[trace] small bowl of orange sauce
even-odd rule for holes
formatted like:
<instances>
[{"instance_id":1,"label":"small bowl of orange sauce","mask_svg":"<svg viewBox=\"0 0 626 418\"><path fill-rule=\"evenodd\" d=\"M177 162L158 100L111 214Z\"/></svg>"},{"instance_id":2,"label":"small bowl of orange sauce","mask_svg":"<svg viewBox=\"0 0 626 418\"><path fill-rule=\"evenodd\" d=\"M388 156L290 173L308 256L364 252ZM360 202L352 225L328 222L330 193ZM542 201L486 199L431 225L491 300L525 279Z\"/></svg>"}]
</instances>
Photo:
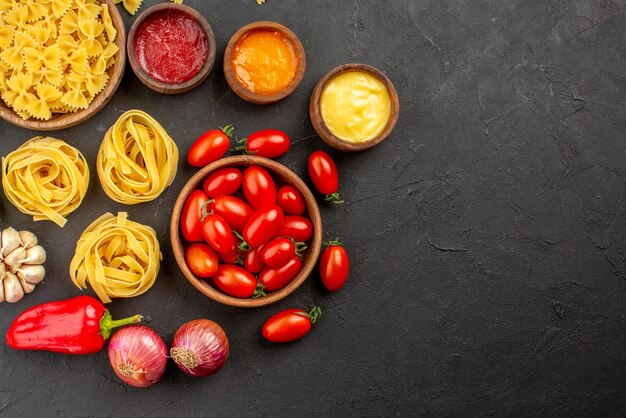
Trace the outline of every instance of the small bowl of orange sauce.
<instances>
[{"instance_id":1,"label":"small bowl of orange sauce","mask_svg":"<svg viewBox=\"0 0 626 418\"><path fill-rule=\"evenodd\" d=\"M240 97L249 102L257 104L270 104L283 99L292 93L301 82L306 68L306 59L304 49L297 36L288 28L275 22L259 21L245 26L236 32L230 40L225 51L223 64L226 80L233 91Z\"/></svg>"}]
</instances>

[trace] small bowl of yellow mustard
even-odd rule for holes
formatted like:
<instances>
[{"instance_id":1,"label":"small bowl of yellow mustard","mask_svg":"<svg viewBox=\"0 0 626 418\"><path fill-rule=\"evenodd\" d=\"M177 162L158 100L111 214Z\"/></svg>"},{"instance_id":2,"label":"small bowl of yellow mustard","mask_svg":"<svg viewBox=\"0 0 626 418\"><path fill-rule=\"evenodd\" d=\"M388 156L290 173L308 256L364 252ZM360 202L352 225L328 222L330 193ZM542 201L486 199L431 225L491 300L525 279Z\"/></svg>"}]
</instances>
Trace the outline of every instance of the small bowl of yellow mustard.
<instances>
[{"instance_id":1,"label":"small bowl of yellow mustard","mask_svg":"<svg viewBox=\"0 0 626 418\"><path fill-rule=\"evenodd\" d=\"M321 138L330 146L342 151L361 151L373 147L388 137L395 127L399 114L399 101L396 89L387 76L376 68L363 64L351 63L339 66L331 70L319 80L310 99L309 110L313 127Z\"/></svg>"}]
</instances>

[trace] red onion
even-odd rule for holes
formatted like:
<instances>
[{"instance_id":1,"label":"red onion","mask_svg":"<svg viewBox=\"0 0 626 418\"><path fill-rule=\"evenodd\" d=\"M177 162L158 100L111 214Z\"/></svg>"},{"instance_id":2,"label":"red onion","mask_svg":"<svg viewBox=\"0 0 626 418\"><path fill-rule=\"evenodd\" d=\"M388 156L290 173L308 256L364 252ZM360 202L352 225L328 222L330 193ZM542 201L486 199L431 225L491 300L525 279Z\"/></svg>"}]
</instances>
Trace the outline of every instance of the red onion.
<instances>
[{"instance_id":1,"label":"red onion","mask_svg":"<svg viewBox=\"0 0 626 418\"><path fill-rule=\"evenodd\" d=\"M142 325L125 327L116 332L110 340L108 351L109 358L112 368L120 379L131 386L140 387L148 387L157 383L161 378L165 370L167 361L167 347L163 340L154 330Z\"/></svg>"},{"instance_id":2,"label":"red onion","mask_svg":"<svg viewBox=\"0 0 626 418\"><path fill-rule=\"evenodd\" d=\"M216 323L210 320L204 319L197 319L184 324L176 331L170 352L171 356L181 370L188 374L199 377L206 376L215 373L223 366L227 359L229 352L229 345L227 337L223 329Z\"/></svg>"}]
</instances>

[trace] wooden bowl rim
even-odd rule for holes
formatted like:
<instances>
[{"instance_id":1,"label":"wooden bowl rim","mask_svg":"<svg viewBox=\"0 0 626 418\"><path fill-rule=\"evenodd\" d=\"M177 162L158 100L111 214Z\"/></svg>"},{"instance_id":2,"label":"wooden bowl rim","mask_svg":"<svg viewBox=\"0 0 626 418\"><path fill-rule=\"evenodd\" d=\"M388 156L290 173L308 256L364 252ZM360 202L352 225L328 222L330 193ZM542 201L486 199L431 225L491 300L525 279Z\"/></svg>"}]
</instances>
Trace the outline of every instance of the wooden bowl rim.
<instances>
[{"instance_id":1,"label":"wooden bowl rim","mask_svg":"<svg viewBox=\"0 0 626 418\"><path fill-rule=\"evenodd\" d=\"M293 93L303 79L306 68L306 56L304 48L297 35L291 30L285 26L279 23L271 21L257 21L246 25L239 29L230 39L228 43L224 54L223 65L224 74L227 82L231 88L238 96L247 101L256 104L270 104L281 100ZM280 32L291 42L295 49L298 59L298 66L295 76L291 81L283 90L271 95L263 95L255 93L246 88L238 81L230 64L233 50L238 41L246 34L254 29L272 29Z\"/></svg>"},{"instance_id":2,"label":"wooden bowl rim","mask_svg":"<svg viewBox=\"0 0 626 418\"><path fill-rule=\"evenodd\" d=\"M192 285L206 296L216 301L229 306L250 308L266 306L283 299L300 287L309 276L316 264L321 249L322 239L322 223L320 211L314 196L303 180L287 167L273 160L261 157L245 156L233 156L221 159L201 169L187 182L179 194L172 211L170 226L170 240L176 261L183 274ZM243 299L230 296L223 293L204 280L197 278L189 269L185 261L182 239L180 237L179 227L180 217L184 203L190 193L198 187L208 175L216 170L226 167L258 165L284 178L301 192L307 203L308 214L313 226L313 236L309 244L301 271L288 285L259 299Z\"/></svg>"},{"instance_id":3,"label":"wooden bowl rim","mask_svg":"<svg viewBox=\"0 0 626 418\"><path fill-rule=\"evenodd\" d=\"M47 131L52 131L64 129L74 126L92 117L104 107L112 97L119 86L123 76L126 63L126 33L124 24L120 13L116 6L109 0L99 0L99 3L104 3L108 5L109 12L114 26L117 31L117 38L116 43L119 49L115 56L115 62L108 72L110 78L104 90L97 94L93 101L87 108L74 113L54 114L51 119L44 121L32 118L24 120L18 115L0 99L0 118L14 125L32 130Z\"/></svg>"},{"instance_id":4,"label":"wooden bowl rim","mask_svg":"<svg viewBox=\"0 0 626 418\"><path fill-rule=\"evenodd\" d=\"M216 53L216 43L214 33L210 25L204 16L194 8L183 4L169 3L161 3L152 6L144 10L136 19L133 23L127 37L127 50L129 62L133 71L142 83L151 89L160 93L169 94L178 94L187 92L192 90L201 84L208 76L214 64ZM165 10L176 10L184 13L194 18L197 22L204 30L207 37L208 47L208 52L207 59L198 73L191 79L181 83L166 83L152 78L139 64L134 52L134 43L137 31L141 24L152 14L160 12Z\"/></svg>"},{"instance_id":5,"label":"wooden bowl rim","mask_svg":"<svg viewBox=\"0 0 626 418\"><path fill-rule=\"evenodd\" d=\"M398 120L400 107L398 94L393 84L386 74L374 67L366 64L356 63L346 63L332 69L321 78L316 85L311 96L309 107L310 118L317 133L328 145L338 150L351 152L360 151L371 148L386 139L392 132ZM340 138L334 135L327 126L324 121L320 111L319 104L322 92L327 83L333 78L338 75L349 71L363 71L375 77L384 84L390 96L392 108L390 116L386 126L378 135L370 140L359 143L351 143Z\"/></svg>"}]
</instances>

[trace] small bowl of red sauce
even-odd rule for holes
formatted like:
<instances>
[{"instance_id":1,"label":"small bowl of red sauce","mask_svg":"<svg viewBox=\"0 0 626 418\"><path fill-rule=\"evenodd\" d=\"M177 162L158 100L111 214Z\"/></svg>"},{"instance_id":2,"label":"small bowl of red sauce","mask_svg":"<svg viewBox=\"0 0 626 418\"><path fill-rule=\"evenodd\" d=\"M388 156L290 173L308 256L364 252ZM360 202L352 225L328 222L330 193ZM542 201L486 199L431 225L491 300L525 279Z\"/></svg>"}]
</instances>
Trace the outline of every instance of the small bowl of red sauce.
<instances>
[{"instance_id":1,"label":"small bowl of red sauce","mask_svg":"<svg viewBox=\"0 0 626 418\"><path fill-rule=\"evenodd\" d=\"M292 93L301 82L306 68L306 58L303 46L297 36L288 28L275 22L259 21L245 26L236 32L230 40L225 51L223 64L225 77L232 90L243 99L249 102L257 104L267 104L276 102L283 99Z\"/></svg>"},{"instance_id":2,"label":"small bowl of red sauce","mask_svg":"<svg viewBox=\"0 0 626 418\"><path fill-rule=\"evenodd\" d=\"M192 8L181 4L163 3L148 8L135 20L128 35L127 48L129 61L137 77L147 86L157 92L168 94L177 94L187 92L198 86L208 75L214 64L216 52L215 37L209 24L199 12Z\"/></svg>"}]
</instances>

